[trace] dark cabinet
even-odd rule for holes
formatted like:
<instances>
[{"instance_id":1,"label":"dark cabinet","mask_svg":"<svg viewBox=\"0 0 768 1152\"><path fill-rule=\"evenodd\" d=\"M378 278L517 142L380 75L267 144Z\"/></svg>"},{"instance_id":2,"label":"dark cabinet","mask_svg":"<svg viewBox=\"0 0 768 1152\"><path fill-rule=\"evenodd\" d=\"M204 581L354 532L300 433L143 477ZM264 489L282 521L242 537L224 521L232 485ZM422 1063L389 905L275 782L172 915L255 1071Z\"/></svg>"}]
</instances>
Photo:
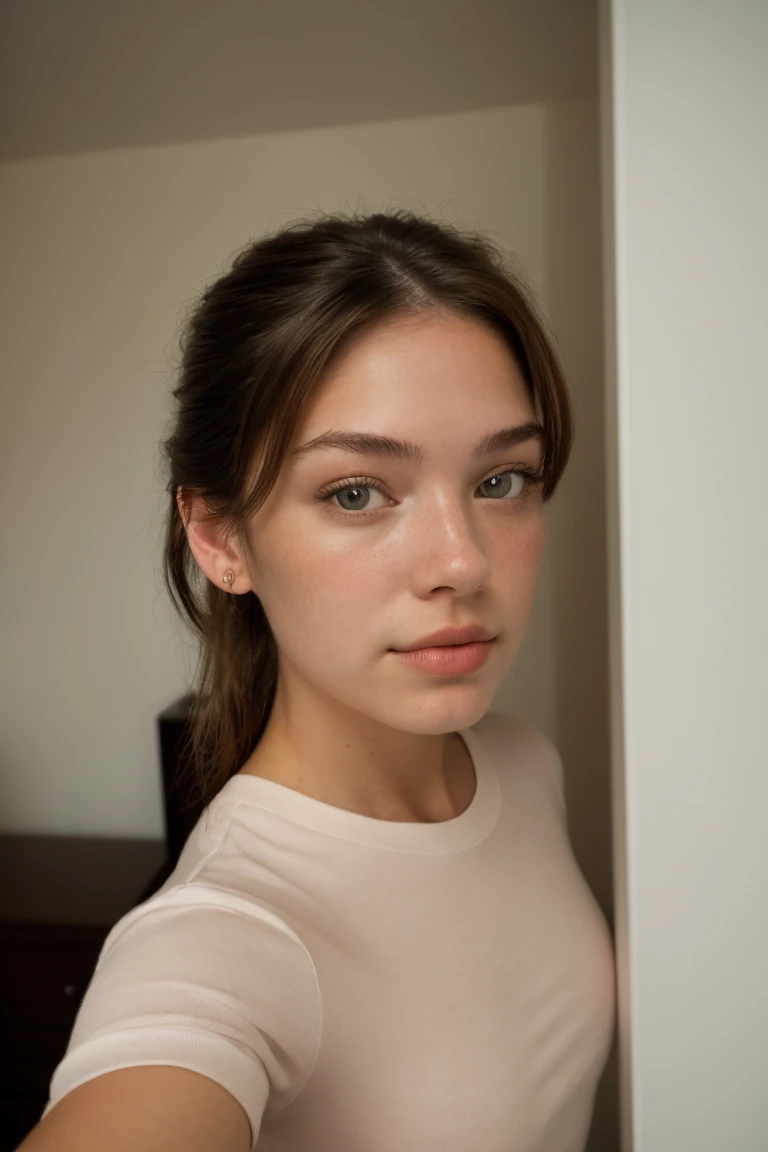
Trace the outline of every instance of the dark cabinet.
<instances>
[{"instance_id":1,"label":"dark cabinet","mask_svg":"<svg viewBox=\"0 0 768 1152\"><path fill-rule=\"evenodd\" d=\"M4 835L0 836L0 1094L0 1152L12 1152L39 1120L46 1104L51 1076L67 1047L75 1017L108 931L124 914L158 890L175 865L164 840Z\"/></svg>"}]
</instances>

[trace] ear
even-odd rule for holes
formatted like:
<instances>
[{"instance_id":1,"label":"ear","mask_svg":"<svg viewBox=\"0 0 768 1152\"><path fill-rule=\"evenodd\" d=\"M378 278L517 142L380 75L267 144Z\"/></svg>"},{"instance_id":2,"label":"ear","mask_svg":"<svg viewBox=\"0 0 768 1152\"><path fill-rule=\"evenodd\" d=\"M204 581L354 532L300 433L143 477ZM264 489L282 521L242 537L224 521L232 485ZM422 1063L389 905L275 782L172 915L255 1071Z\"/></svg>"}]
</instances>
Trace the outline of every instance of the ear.
<instances>
[{"instance_id":1,"label":"ear","mask_svg":"<svg viewBox=\"0 0 768 1152\"><path fill-rule=\"evenodd\" d=\"M186 492L179 486L176 493L177 505L186 530L190 548L199 567L209 580L222 590L240 594L253 590L249 573L238 548L233 542L225 538L223 526L214 524L205 518L207 510L203 497L198 494ZM223 577L228 568L234 572L234 581L230 584L225 583Z\"/></svg>"}]
</instances>

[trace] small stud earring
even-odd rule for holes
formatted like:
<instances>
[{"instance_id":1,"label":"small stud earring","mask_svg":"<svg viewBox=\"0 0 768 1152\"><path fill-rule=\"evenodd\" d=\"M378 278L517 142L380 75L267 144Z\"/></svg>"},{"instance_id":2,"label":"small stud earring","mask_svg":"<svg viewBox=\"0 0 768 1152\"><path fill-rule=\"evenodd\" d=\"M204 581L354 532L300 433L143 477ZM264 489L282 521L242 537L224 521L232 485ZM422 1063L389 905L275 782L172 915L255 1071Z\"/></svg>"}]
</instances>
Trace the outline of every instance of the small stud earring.
<instances>
[{"instance_id":1,"label":"small stud earring","mask_svg":"<svg viewBox=\"0 0 768 1152\"><path fill-rule=\"evenodd\" d=\"M223 577L224 584L231 585L234 580L234 573L232 569L227 569Z\"/></svg>"}]
</instances>

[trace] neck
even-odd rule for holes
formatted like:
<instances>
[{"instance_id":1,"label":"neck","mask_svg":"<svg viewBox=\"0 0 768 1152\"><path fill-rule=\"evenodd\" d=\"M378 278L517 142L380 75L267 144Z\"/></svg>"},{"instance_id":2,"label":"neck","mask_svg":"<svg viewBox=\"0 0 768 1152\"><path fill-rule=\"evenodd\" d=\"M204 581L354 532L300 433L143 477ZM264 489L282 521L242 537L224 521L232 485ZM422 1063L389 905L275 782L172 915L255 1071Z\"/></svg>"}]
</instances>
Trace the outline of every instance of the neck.
<instances>
[{"instance_id":1,"label":"neck","mask_svg":"<svg viewBox=\"0 0 768 1152\"><path fill-rule=\"evenodd\" d=\"M382 820L438 822L454 818L466 809L475 791L474 768L463 741L455 732L435 734L413 733L391 728L349 709L340 717L336 711L302 708L300 721L294 720L295 710L285 708L285 699L277 695L263 736L241 771L267 778L330 805Z\"/></svg>"}]
</instances>

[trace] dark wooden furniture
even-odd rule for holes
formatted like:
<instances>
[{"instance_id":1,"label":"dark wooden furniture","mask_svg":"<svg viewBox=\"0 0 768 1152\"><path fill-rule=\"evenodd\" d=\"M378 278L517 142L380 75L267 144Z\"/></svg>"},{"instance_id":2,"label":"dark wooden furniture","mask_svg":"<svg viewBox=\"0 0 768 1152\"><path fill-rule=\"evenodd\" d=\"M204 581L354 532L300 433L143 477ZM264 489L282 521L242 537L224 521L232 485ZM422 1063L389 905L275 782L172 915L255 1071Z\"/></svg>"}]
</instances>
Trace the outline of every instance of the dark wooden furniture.
<instances>
[{"instance_id":1,"label":"dark wooden furniture","mask_svg":"<svg viewBox=\"0 0 768 1152\"><path fill-rule=\"evenodd\" d=\"M162 840L6 835L0 836L0 1145L0 1152L12 1152L39 1120L47 1101L51 1076L67 1046L77 1011L107 934L119 918L158 889L170 871L166 845Z\"/></svg>"},{"instance_id":2,"label":"dark wooden furniture","mask_svg":"<svg viewBox=\"0 0 768 1152\"><path fill-rule=\"evenodd\" d=\"M78 1009L109 930L125 914L158 890L174 869L187 837L202 813L202 804L189 804L183 783L182 753L192 695L184 695L157 716L158 749L162 775L165 839L94 838L74 836L0 835L0 1152L12 1152L39 1120L47 1102L50 1079L67 1046Z\"/></svg>"}]
</instances>

